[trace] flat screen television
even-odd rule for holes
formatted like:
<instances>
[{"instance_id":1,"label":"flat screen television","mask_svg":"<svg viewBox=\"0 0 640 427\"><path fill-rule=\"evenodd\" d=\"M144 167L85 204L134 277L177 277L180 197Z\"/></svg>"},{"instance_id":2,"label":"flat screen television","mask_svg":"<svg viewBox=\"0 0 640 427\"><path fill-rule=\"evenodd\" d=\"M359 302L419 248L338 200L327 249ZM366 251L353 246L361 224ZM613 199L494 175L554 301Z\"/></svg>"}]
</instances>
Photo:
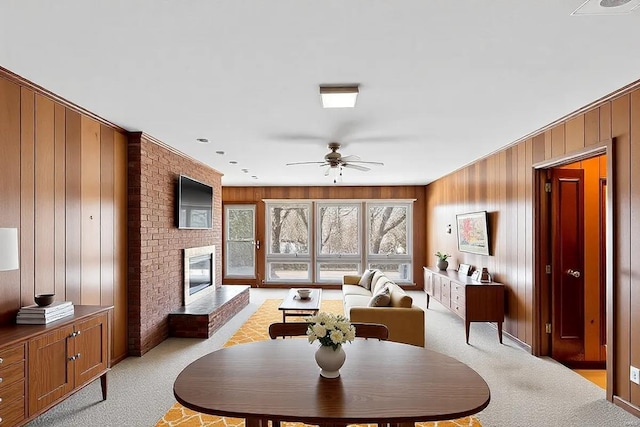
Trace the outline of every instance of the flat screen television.
<instances>
[{"instance_id":1,"label":"flat screen television","mask_svg":"<svg viewBox=\"0 0 640 427\"><path fill-rule=\"evenodd\" d=\"M178 180L177 191L177 226L181 229L212 229L213 194L213 188L210 186L185 176L181 175Z\"/></svg>"}]
</instances>

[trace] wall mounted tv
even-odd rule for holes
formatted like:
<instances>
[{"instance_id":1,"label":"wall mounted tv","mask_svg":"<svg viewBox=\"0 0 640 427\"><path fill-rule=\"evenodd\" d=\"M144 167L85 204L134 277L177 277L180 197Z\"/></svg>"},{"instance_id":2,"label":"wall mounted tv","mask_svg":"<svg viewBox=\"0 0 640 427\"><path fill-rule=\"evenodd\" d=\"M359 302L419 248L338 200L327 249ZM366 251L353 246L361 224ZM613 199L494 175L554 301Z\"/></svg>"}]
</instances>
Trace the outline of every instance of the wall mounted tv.
<instances>
[{"instance_id":1,"label":"wall mounted tv","mask_svg":"<svg viewBox=\"0 0 640 427\"><path fill-rule=\"evenodd\" d=\"M177 226L181 229L212 229L213 187L202 183L185 176L181 175L178 180L177 191Z\"/></svg>"}]
</instances>

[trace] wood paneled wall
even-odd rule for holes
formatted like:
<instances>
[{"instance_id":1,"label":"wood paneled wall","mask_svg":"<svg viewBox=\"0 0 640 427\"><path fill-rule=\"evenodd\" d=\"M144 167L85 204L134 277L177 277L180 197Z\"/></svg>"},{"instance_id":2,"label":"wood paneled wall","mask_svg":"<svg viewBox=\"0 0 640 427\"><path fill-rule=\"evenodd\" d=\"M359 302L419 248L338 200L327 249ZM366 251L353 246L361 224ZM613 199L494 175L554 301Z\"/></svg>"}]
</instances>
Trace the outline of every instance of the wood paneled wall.
<instances>
[{"instance_id":1,"label":"wood paneled wall","mask_svg":"<svg viewBox=\"0 0 640 427\"><path fill-rule=\"evenodd\" d=\"M604 140L613 139L613 170L608 172L614 184L613 222L614 226L612 254L613 260L612 318L613 336L608 349L614 356L609 368L613 373L613 400L633 411L628 403L640 408L640 386L629 382L629 366L640 366L640 264L634 261L640 257L639 222L633 219L640 217L640 90L636 89L617 96L506 149L482 159L427 186L426 192L427 214L427 255L441 249L453 254L453 269L460 262L488 268L495 280L504 283L507 289L505 330L530 347L533 343L534 294L533 271L534 182L533 165L557 157L566 156ZM457 252L455 232L450 235L443 232L447 224L455 224L455 213L486 210L490 213L491 256L485 257ZM433 258L428 256L426 262L433 264Z\"/></svg>"},{"instance_id":2,"label":"wood paneled wall","mask_svg":"<svg viewBox=\"0 0 640 427\"><path fill-rule=\"evenodd\" d=\"M127 355L126 317L127 249L126 218L126 193L127 139L125 134L55 100L38 89L0 70L0 183L0 227L15 227L19 229L20 247L20 270L0 273L1 298L0 303L0 324L13 323L19 307L34 304L34 294L55 292L57 300L69 300L77 304L114 305L112 355L116 362Z\"/></svg>"},{"instance_id":3,"label":"wood paneled wall","mask_svg":"<svg viewBox=\"0 0 640 427\"><path fill-rule=\"evenodd\" d=\"M245 203L253 203L257 204L256 221L256 238L263 242L265 241L265 218L264 199L344 199L415 199L413 206L413 238L414 246L413 269L413 277L418 288L422 289L424 282L422 271L422 263L425 258L424 246L425 236L425 190L423 186L358 186L286 187L276 186L278 187L222 187L222 194L223 204ZM259 257L257 264L259 277L266 277L263 252Z\"/></svg>"}]
</instances>

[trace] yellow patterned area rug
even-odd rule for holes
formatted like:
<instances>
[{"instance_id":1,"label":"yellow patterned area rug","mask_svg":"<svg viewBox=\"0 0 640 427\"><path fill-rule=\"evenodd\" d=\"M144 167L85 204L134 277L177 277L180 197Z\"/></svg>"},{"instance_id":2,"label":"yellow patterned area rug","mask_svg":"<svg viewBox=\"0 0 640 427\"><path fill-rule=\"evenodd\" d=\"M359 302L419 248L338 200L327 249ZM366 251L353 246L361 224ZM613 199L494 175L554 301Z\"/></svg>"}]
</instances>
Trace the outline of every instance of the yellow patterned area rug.
<instances>
[{"instance_id":1,"label":"yellow patterned area rug","mask_svg":"<svg viewBox=\"0 0 640 427\"><path fill-rule=\"evenodd\" d=\"M282 321L282 313L277 309L282 300L265 300L258 309L236 332L225 344L224 347L229 347L234 345L270 339L268 333L269 324ZM198 427L202 426L213 427L244 427L245 423L244 419L209 415L196 412L188 409L176 402L158 422L155 427ZM482 427L476 417L472 416L455 420L434 422L416 423L416 427ZM342 300L326 300L321 303L321 310L326 312L343 313ZM284 427L306 427L304 423L282 423ZM376 427L372 425L357 425L357 427Z\"/></svg>"}]
</instances>

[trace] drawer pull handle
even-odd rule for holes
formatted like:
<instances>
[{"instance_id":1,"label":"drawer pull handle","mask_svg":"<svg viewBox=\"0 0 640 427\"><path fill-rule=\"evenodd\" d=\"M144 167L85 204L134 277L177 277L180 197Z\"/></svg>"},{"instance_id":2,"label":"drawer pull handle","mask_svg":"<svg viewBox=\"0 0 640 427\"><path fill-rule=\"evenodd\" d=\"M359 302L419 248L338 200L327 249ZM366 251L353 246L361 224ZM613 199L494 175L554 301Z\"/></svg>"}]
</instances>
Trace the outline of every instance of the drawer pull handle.
<instances>
[{"instance_id":1,"label":"drawer pull handle","mask_svg":"<svg viewBox=\"0 0 640 427\"><path fill-rule=\"evenodd\" d=\"M69 336L71 338L73 338L81 334L81 331L76 331L72 332Z\"/></svg>"},{"instance_id":2,"label":"drawer pull handle","mask_svg":"<svg viewBox=\"0 0 640 427\"><path fill-rule=\"evenodd\" d=\"M0 383L2 383L3 379L4 378L0 377Z\"/></svg>"},{"instance_id":3,"label":"drawer pull handle","mask_svg":"<svg viewBox=\"0 0 640 427\"><path fill-rule=\"evenodd\" d=\"M0 358L0 364L4 363L3 362L3 358Z\"/></svg>"},{"instance_id":4,"label":"drawer pull handle","mask_svg":"<svg viewBox=\"0 0 640 427\"><path fill-rule=\"evenodd\" d=\"M79 358L81 357L81 353L78 353L68 358L70 361L74 361Z\"/></svg>"}]
</instances>

